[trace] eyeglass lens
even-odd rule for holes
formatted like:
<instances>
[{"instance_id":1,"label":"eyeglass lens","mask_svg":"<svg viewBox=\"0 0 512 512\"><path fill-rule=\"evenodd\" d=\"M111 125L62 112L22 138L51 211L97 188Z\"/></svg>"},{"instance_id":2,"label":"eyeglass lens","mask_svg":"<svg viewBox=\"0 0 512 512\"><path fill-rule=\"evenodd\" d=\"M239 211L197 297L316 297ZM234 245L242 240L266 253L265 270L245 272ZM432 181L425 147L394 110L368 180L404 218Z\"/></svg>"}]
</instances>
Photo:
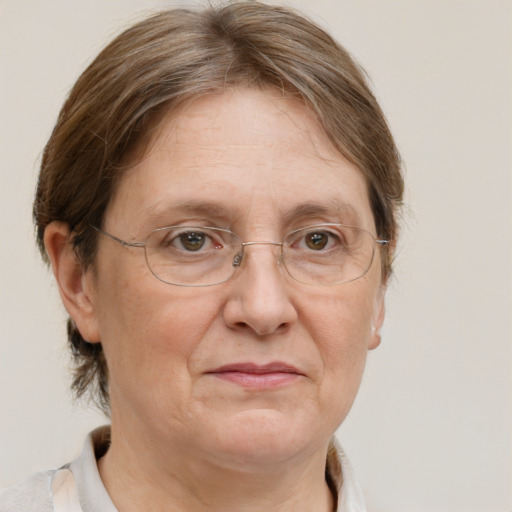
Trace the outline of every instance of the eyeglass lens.
<instances>
[{"instance_id":1,"label":"eyeglass lens","mask_svg":"<svg viewBox=\"0 0 512 512\"><path fill-rule=\"evenodd\" d=\"M148 266L155 276L166 283L185 286L207 286L221 283L231 278L242 263L244 251L250 249L244 246L240 237L228 230L217 228L194 226L171 226L154 230L145 240L145 249ZM303 283L324 285L339 284L357 279L365 274L371 266L374 254L375 240L371 234L364 230L339 224L326 224L302 228L287 234L281 245L281 258L284 266L291 277Z\"/></svg>"}]
</instances>

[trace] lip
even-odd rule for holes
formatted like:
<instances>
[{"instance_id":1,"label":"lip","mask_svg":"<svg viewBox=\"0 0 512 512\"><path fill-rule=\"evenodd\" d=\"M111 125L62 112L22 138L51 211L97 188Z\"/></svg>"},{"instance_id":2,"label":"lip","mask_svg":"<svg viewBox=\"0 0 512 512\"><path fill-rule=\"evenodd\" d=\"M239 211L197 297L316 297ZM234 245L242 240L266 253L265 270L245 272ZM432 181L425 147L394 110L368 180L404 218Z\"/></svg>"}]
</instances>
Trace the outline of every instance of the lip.
<instances>
[{"instance_id":1,"label":"lip","mask_svg":"<svg viewBox=\"0 0 512 512\"><path fill-rule=\"evenodd\" d=\"M302 372L295 367L282 362L273 362L261 365L249 362L243 362L224 365L207 372L207 374L219 379L233 383L247 389L262 390L267 389L271 389L288 385L305 376Z\"/></svg>"}]
</instances>

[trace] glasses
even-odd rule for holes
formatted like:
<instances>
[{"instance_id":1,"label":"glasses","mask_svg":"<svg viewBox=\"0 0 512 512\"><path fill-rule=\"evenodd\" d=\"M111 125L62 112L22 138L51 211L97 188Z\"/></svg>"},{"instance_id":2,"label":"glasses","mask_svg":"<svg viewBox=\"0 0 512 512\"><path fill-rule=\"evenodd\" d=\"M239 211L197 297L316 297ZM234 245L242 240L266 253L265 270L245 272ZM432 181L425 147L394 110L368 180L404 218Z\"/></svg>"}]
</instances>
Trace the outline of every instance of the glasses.
<instances>
[{"instance_id":1,"label":"glasses","mask_svg":"<svg viewBox=\"0 0 512 512\"><path fill-rule=\"evenodd\" d=\"M386 240L378 240L369 232L363 229L345 225L328 223L309 226L289 232L281 242L243 242L239 236L227 229L199 226L169 226L156 229L149 234L144 242L128 242L91 225L96 231L126 247L143 248L149 269L157 279L171 285L194 287L204 287L223 283L233 277L242 264L245 252L252 245L269 245L281 248L278 262L293 279L305 284L322 285L342 284L359 279L367 273L373 262L376 246L386 246L390 242Z\"/></svg>"}]
</instances>

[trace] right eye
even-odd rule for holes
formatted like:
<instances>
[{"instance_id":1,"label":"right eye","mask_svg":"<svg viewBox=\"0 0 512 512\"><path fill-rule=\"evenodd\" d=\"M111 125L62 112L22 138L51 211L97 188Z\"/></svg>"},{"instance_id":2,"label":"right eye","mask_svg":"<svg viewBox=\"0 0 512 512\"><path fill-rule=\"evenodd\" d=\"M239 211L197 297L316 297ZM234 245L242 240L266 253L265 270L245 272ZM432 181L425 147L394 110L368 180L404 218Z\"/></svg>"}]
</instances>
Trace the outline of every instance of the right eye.
<instances>
[{"instance_id":1,"label":"right eye","mask_svg":"<svg viewBox=\"0 0 512 512\"><path fill-rule=\"evenodd\" d=\"M173 234L165 238L162 243L162 247L171 247L176 250L188 252L197 252L212 249L218 249L222 247L220 243L203 231L195 230L191 230L189 231L185 231L177 234Z\"/></svg>"},{"instance_id":2,"label":"right eye","mask_svg":"<svg viewBox=\"0 0 512 512\"><path fill-rule=\"evenodd\" d=\"M188 251L198 251L204 246L206 241L206 237L204 233L192 231L181 234L173 240L175 243L179 243L179 245Z\"/></svg>"}]
</instances>

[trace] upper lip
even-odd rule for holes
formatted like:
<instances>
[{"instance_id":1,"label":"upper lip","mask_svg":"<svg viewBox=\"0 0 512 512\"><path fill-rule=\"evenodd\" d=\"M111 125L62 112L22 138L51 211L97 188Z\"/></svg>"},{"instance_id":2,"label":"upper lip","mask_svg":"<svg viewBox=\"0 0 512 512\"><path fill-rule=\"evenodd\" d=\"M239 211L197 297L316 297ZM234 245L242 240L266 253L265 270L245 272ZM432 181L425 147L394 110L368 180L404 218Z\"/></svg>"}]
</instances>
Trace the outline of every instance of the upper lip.
<instances>
[{"instance_id":1,"label":"upper lip","mask_svg":"<svg viewBox=\"0 0 512 512\"><path fill-rule=\"evenodd\" d=\"M231 363L212 369L206 373L219 373L234 372L258 374L273 373L292 373L300 375L304 374L295 367L286 363L277 361L278 362L272 362L265 364L256 364L251 362Z\"/></svg>"}]
</instances>

